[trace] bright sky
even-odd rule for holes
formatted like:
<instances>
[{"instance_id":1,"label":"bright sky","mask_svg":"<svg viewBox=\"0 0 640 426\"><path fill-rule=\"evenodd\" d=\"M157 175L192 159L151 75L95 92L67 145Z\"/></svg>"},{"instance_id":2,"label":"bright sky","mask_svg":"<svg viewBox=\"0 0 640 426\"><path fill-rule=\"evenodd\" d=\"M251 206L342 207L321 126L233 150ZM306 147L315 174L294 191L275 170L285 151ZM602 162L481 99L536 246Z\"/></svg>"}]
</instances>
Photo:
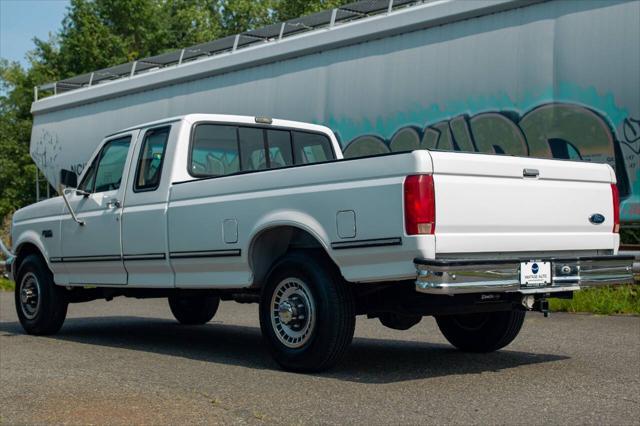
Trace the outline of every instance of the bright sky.
<instances>
[{"instance_id":1,"label":"bright sky","mask_svg":"<svg viewBox=\"0 0 640 426\"><path fill-rule=\"evenodd\" d=\"M25 58L27 51L32 50L34 46L32 39L36 37L43 39L48 39L49 33L55 33L60 28L69 0L0 0L0 57L14 61L20 61L25 67L27 64Z\"/></svg>"}]
</instances>

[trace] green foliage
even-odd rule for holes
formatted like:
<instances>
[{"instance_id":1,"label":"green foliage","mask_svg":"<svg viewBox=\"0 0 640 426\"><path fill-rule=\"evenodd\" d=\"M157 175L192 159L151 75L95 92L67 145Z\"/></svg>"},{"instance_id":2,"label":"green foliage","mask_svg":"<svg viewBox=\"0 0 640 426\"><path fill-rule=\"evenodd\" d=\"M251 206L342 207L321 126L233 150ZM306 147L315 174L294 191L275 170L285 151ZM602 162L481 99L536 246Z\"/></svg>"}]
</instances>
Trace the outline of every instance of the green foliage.
<instances>
[{"instance_id":1,"label":"green foliage","mask_svg":"<svg viewBox=\"0 0 640 426\"><path fill-rule=\"evenodd\" d=\"M550 299L550 308L552 311L573 312L585 312L605 315L616 314L640 314L640 286L638 284L616 287L607 287L582 290L574 293L574 298L569 300L557 299Z\"/></svg>"},{"instance_id":2,"label":"green foliage","mask_svg":"<svg viewBox=\"0 0 640 426\"><path fill-rule=\"evenodd\" d=\"M166 50L174 48L183 47L208 41L215 39L223 34L222 24L218 18L218 6L212 3L208 0L167 0L164 10L166 14L166 24L167 38L165 42L165 46Z\"/></svg>"},{"instance_id":3,"label":"green foliage","mask_svg":"<svg viewBox=\"0 0 640 426\"><path fill-rule=\"evenodd\" d=\"M273 8L278 2L274 0L227 0L222 2L220 9L221 21L225 35L235 34L246 30L250 28L257 28L274 22Z\"/></svg>"},{"instance_id":4,"label":"green foliage","mask_svg":"<svg viewBox=\"0 0 640 426\"><path fill-rule=\"evenodd\" d=\"M314 1L302 0L277 0L275 10L275 20L279 22L284 21L309 14L328 9L330 9L353 2L352 1L338 0L318 0Z\"/></svg>"},{"instance_id":5,"label":"green foliage","mask_svg":"<svg viewBox=\"0 0 640 426\"><path fill-rule=\"evenodd\" d=\"M28 153L32 119L30 112L34 86L85 73L137 59L226 36L279 21L293 18L346 3L339 0L85 0L72 0L59 30L47 40L34 38L34 49L27 54L29 65L26 70L18 64L0 60L0 220L13 211L35 201L35 167Z\"/></svg>"},{"instance_id":6,"label":"green foliage","mask_svg":"<svg viewBox=\"0 0 640 426\"><path fill-rule=\"evenodd\" d=\"M29 113L31 98L27 94L27 87L32 86L33 80L18 64L10 64L5 60L0 60L0 67L0 209L0 220L11 211L34 201L34 183L36 168L30 158L28 142L30 137L31 119ZM28 92L33 92L31 87Z\"/></svg>"},{"instance_id":7,"label":"green foliage","mask_svg":"<svg viewBox=\"0 0 640 426\"><path fill-rule=\"evenodd\" d=\"M15 287L15 283L7 279L0 277L0 291L13 291Z\"/></svg>"}]
</instances>

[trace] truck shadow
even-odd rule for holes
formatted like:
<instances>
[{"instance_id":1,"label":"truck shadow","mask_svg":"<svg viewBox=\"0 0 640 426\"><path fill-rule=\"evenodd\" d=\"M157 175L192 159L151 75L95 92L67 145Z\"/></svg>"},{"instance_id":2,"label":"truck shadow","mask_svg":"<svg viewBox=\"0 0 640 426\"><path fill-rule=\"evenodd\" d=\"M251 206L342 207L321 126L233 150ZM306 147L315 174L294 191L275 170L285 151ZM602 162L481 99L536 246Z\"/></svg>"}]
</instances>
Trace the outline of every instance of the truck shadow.
<instances>
[{"instance_id":1,"label":"truck shadow","mask_svg":"<svg viewBox=\"0 0 640 426\"><path fill-rule=\"evenodd\" d=\"M204 326L181 326L170 320L130 316L112 317L68 318L59 334L47 338L89 345L94 345L182 357L200 361L241 366L254 369L279 369L272 359L257 327L210 323ZM494 372L526 365L553 362L569 358L565 356L504 350L488 354L466 354L446 345L423 342L356 337L342 362L335 368L318 376L359 383L381 384L454 375ZM0 338L25 334L18 322L1 322L0 327Z\"/></svg>"}]
</instances>

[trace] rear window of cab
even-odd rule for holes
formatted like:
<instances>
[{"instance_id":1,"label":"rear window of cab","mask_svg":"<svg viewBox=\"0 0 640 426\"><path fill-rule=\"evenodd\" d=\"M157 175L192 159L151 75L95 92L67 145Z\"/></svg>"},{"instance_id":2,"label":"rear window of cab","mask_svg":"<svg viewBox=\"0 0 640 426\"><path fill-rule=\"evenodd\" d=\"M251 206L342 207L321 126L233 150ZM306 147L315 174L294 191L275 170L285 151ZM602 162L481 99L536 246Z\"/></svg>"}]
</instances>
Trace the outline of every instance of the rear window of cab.
<instances>
[{"instance_id":1,"label":"rear window of cab","mask_svg":"<svg viewBox=\"0 0 640 426\"><path fill-rule=\"evenodd\" d=\"M318 163L334 160L335 156L329 139L326 135L290 129L268 128L253 126L241 126L207 123L200 123L195 126L192 135L189 157L189 173L195 177L209 177L222 176L235 173L274 169L291 166Z\"/></svg>"}]
</instances>

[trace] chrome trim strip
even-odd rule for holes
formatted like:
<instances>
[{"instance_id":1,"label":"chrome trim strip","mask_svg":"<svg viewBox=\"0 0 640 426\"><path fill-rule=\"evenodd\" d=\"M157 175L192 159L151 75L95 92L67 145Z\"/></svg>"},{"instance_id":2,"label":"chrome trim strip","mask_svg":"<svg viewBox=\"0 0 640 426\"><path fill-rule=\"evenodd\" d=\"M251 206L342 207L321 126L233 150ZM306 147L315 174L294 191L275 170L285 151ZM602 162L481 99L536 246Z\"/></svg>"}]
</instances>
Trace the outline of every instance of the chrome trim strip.
<instances>
[{"instance_id":1,"label":"chrome trim strip","mask_svg":"<svg viewBox=\"0 0 640 426\"><path fill-rule=\"evenodd\" d=\"M431 294L456 294L498 292L518 292L522 294L534 294L573 291L583 288L608 285L628 284L633 282L632 264L634 256L613 256L605 255L560 259L548 258L534 259L538 261L547 261L552 263L552 284L538 287L520 285L520 263L523 259L497 260L486 259L466 260L416 259L415 263L417 270L416 291Z\"/></svg>"},{"instance_id":2,"label":"chrome trim strip","mask_svg":"<svg viewBox=\"0 0 640 426\"><path fill-rule=\"evenodd\" d=\"M217 257L226 257L241 256L241 249L230 249L228 250L221 250L199 251L195 251L173 252L170 253L170 258L173 259L198 258Z\"/></svg>"},{"instance_id":3,"label":"chrome trim strip","mask_svg":"<svg viewBox=\"0 0 640 426\"><path fill-rule=\"evenodd\" d=\"M162 260L166 259L166 254L164 253L152 253L148 254L126 254L122 257L126 261L130 261L151 260Z\"/></svg>"},{"instance_id":4,"label":"chrome trim strip","mask_svg":"<svg viewBox=\"0 0 640 426\"><path fill-rule=\"evenodd\" d=\"M62 257L53 257L48 260L52 263L87 262L125 261L160 260L166 259L166 253L150 253L148 254L132 254L121 256L117 255L109 256L84 256ZM241 249L233 249L231 250L197 251L175 252L171 252L169 257L178 259L185 258L221 257L237 256L241 255Z\"/></svg>"},{"instance_id":5,"label":"chrome trim strip","mask_svg":"<svg viewBox=\"0 0 640 426\"><path fill-rule=\"evenodd\" d=\"M52 263L67 263L90 262L100 262L117 261L121 261L122 257L119 255L104 255L102 256L82 256L60 257L53 257L48 260Z\"/></svg>"},{"instance_id":6,"label":"chrome trim strip","mask_svg":"<svg viewBox=\"0 0 640 426\"><path fill-rule=\"evenodd\" d=\"M402 239L399 237L395 237L391 238L387 238L373 239L335 242L331 243L332 249L337 250L344 249L361 248L402 245Z\"/></svg>"}]
</instances>

